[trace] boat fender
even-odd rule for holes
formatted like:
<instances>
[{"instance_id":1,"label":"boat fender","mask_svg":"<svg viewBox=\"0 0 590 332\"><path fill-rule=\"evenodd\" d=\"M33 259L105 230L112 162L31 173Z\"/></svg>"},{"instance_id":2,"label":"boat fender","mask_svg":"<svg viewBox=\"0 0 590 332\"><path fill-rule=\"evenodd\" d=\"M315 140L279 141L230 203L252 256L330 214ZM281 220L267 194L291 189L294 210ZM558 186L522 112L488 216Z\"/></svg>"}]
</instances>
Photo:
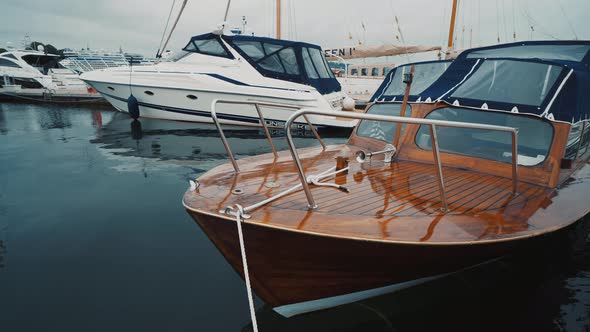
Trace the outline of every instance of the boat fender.
<instances>
[{"instance_id":1,"label":"boat fender","mask_svg":"<svg viewBox=\"0 0 590 332\"><path fill-rule=\"evenodd\" d=\"M131 94L128 99L127 102L128 107L128 111L130 115L133 119L138 119L140 115L138 100L137 101L136 97Z\"/></svg>"},{"instance_id":2,"label":"boat fender","mask_svg":"<svg viewBox=\"0 0 590 332\"><path fill-rule=\"evenodd\" d=\"M346 111L354 111L356 105L354 99L351 98L347 96L347 97L344 98L342 102L342 108Z\"/></svg>"}]
</instances>

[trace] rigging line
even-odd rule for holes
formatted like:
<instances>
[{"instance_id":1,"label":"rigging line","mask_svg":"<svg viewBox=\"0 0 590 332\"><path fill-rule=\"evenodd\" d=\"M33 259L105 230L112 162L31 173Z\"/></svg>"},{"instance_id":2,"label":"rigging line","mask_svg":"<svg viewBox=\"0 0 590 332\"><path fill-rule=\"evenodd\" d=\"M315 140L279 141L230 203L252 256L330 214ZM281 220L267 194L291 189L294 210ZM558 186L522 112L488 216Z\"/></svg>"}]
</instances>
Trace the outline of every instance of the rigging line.
<instances>
[{"instance_id":1,"label":"rigging line","mask_svg":"<svg viewBox=\"0 0 590 332\"><path fill-rule=\"evenodd\" d=\"M538 28L538 29L533 31L538 32L544 35L553 39L558 40L558 38L545 31L544 30L542 26L534 19L528 10L526 1L525 3L525 7L523 7L523 13L528 20L530 25Z\"/></svg>"},{"instance_id":2,"label":"rigging line","mask_svg":"<svg viewBox=\"0 0 590 332\"><path fill-rule=\"evenodd\" d=\"M474 38L473 38L475 23L476 25L476 6L475 1L471 1L470 3L471 7L470 24L470 43L469 47L472 48L474 43Z\"/></svg>"},{"instance_id":3,"label":"rigging line","mask_svg":"<svg viewBox=\"0 0 590 332\"><path fill-rule=\"evenodd\" d=\"M270 0L272 4L271 9L272 7L272 15L269 17L272 17L271 28L272 28L270 33L269 36L269 37L276 36L275 32L276 30L276 4L275 0Z\"/></svg>"},{"instance_id":4,"label":"rigging line","mask_svg":"<svg viewBox=\"0 0 590 332\"><path fill-rule=\"evenodd\" d=\"M227 22L227 20L228 16L231 3L231 0L228 0L228 2L226 8L223 22Z\"/></svg>"},{"instance_id":5,"label":"rigging line","mask_svg":"<svg viewBox=\"0 0 590 332\"><path fill-rule=\"evenodd\" d=\"M297 40L297 20L295 17L295 1L293 0L289 0L291 3L291 18L293 21L293 23L291 23L291 29L293 29L293 31L291 34L293 37L293 39Z\"/></svg>"},{"instance_id":6,"label":"rigging line","mask_svg":"<svg viewBox=\"0 0 590 332\"><path fill-rule=\"evenodd\" d=\"M578 40L578 37L572 24L571 21L566 14L566 13L562 5L561 0L557 0L558 4L565 19L574 36L575 40Z\"/></svg>"},{"instance_id":7,"label":"rigging line","mask_svg":"<svg viewBox=\"0 0 590 332\"><path fill-rule=\"evenodd\" d=\"M291 7L291 1L289 0L284 0L286 5L285 6L285 7L287 11L287 30L285 34L287 38L288 39L292 39L292 26Z\"/></svg>"},{"instance_id":8,"label":"rigging line","mask_svg":"<svg viewBox=\"0 0 590 332\"><path fill-rule=\"evenodd\" d=\"M477 38L478 46L481 45L481 0L476 1L478 2L478 23Z\"/></svg>"},{"instance_id":9,"label":"rigging line","mask_svg":"<svg viewBox=\"0 0 590 332\"><path fill-rule=\"evenodd\" d=\"M455 24L453 28L454 29L453 32L454 39L453 40L453 48L456 48L458 44L457 42L458 40L457 26L460 26L458 17L455 22ZM461 14L462 12L460 8L462 4L462 0L458 0L458 9L457 9Z\"/></svg>"},{"instance_id":10,"label":"rigging line","mask_svg":"<svg viewBox=\"0 0 590 332\"><path fill-rule=\"evenodd\" d=\"M167 39L163 47L165 49L171 37L184 10L186 6L188 0L184 0L182 4L178 15L171 29Z\"/></svg>"},{"instance_id":11,"label":"rigging line","mask_svg":"<svg viewBox=\"0 0 590 332\"><path fill-rule=\"evenodd\" d=\"M459 11L461 14L461 46L464 50L465 46L465 11L466 13L465 6L465 1L461 0L459 2Z\"/></svg>"},{"instance_id":12,"label":"rigging line","mask_svg":"<svg viewBox=\"0 0 590 332\"><path fill-rule=\"evenodd\" d=\"M411 57L407 50L404 36L403 35L399 21L393 2L393 0L391 0L390 4L391 6L392 13L395 19L395 21L394 30L397 26L397 30L399 34L399 39L401 40L402 44L406 50L405 54L408 61L409 62L411 62Z\"/></svg>"},{"instance_id":13,"label":"rigging line","mask_svg":"<svg viewBox=\"0 0 590 332\"><path fill-rule=\"evenodd\" d=\"M512 15L513 33L513 40L516 41L516 37L517 37L516 33L516 29L515 12L515 8L514 1L516 0L512 0Z\"/></svg>"},{"instance_id":14,"label":"rigging line","mask_svg":"<svg viewBox=\"0 0 590 332\"><path fill-rule=\"evenodd\" d=\"M176 0L173 0L172 3L168 17L165 25L165 29L163 31L156 56L157 59L159 57L162 45L165 35L166 31L167 31L170 19L176 2Z\"/></svg>"},{"instance_id":15,"label":"rigging line","mask_svg":"<svg viewBox=\"0 0 590 332\"><path fill-rule=\"evenodd\" d=\"M504 39L506 42L510 39L508 36L508 31L507 27L506 8L505 0L501 0L502 16L503 25L504 31Z\"/></svg>"},{"instance_id":16,"label":"rigging line","mask_svg":"<svg viewBox=\"0 0 590 332\"><path fill-rule=\"evenodd\" d=\"M445 41L445 27L449 25L446 24L447 11L448 5L448 1L443 2L445 3L443 10L443 14L441 18L441 23L439 41L440 41L440 45L444 45Z\"/></svg>"},{"instance_id":17,"label":"rigging line","mask_svg":"<svg viewBox=\"0 0 590 332\"><path fill-rule=\"evenodd\" d=\"M497 0L495 1L496 7L496 21L497 43L500 43L500 30L499 13L499 0Z\"/></svg>"},{"instance_id":18,"label":"rigging line","mask_svg":"<svg viewBox=\"0 0 590 332\"><path fill-rule=\"evenodd\" d=\"M295 20L294 22L293 7L293 0L288 0L289 20L289 35L291 39L296 39L294 33L294 26Z\"/></svg>"},{"instance_id":19,"label":"rigging line","mask_svg":"<svg viewBox=\"0 0 590 332\"><path fill-rule=\"evenodd\" d=\"M397 27L400 37L401 40L405 50L405 54L407 58L408 62L411 62L411 57L409 53L408 52L406 44L405 39L402 32L398 17L396 16L395 15L395 19L397 26Z\"/></svg>"},{"instance_id":20,"label":"rigging line","mask_svg":"<svg viewBox=\"0 0 590 332\"><path fill-rule=\"evenodd\" d=\"M294 23L293 24L295 40L298 40L297 22L298 22L297 20L296 3L297 2L293 2L292 9L293 15L293 19Z\"/></svg>"}]
</instances>

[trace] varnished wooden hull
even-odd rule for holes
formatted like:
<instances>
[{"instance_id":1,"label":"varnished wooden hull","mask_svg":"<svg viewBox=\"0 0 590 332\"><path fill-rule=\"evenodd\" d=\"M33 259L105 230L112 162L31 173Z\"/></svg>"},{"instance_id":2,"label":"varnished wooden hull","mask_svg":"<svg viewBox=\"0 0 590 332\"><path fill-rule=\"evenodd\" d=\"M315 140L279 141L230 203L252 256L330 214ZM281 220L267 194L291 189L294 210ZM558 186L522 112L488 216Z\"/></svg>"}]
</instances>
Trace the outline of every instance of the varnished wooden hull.
<instances>
[{"instance_id":1,"label":"varnished wooden hull","mask_svg":"<svg viewBox=\"0 0 590 332\"><path fill-rule=\"evenodd\" d=\"M413 285L416 280L423 281L474 266L506 255L533 248L540 243L556 237L563 230L541 236L486 243L437 245L393 243L323 236L254 224L244 223L243 229L252 286L257 295L273 307L298 306L290 315L350 302L360 298L353 296L346 298L350 294L397 285ZM243 277L243 271L235 221L188 211L236 271ZM309 301L315 304L315 308L304 308ZM334 297L327 304L317 303Z\"/></svg>"},{"instance_id":2,"label":"varnished wooden hull","mask_svg":"<svg viewBox=\"0 0 590 332\"><path fill-rule=\"evenodd\" d=\"M346 144L298 150L305 176L323 174L338 164L335 160L349 159L349 169L322 181L328 186L312 185L315 209L309 209L309 198L300 190L278 197L300 183L300 174L288 151L240 159L240 171L236 172L230 164L220 165L199 177L198 186L186 192L182 204L238 273L243 273L235 219L222 212L227 208L245 207L251 216L243 225L252 286L257 294L280 313L296 314L354 301L389 290L409 286L522 251L536 258L537 250L557 247L547 241L559 238L590 212L586 199L590 196L590 163L590 149L581 153L573 163L563 163L570 124L552 123L555 132L553 144L545 161L536 166L517 166L517 176L513 178L512 164L442 152L440 174L432 165L433 153L417 146L418 126L408 125L400 139L397 159L390 163L377 157L358 164L356 157L358 151L382 151L386 141L353 135ZM412 104L412 117L423 118L434 108L449 106L445 104ZM348 190L337 190L333 185L344 186ZM265 200L272 197L278 198L271 202Z\"/></svg>"}]
</instances>

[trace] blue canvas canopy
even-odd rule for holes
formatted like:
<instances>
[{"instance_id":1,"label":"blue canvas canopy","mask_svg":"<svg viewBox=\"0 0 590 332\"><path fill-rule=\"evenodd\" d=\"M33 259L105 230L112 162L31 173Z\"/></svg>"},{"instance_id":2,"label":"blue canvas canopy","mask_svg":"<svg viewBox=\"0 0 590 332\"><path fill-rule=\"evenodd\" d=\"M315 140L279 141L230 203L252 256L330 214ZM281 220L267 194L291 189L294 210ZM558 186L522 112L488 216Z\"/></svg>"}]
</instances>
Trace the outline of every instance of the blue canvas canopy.
<instances>
[{"instance_id":1,"label":"blue canvas canopy","mask_svg":"<svg viewBox=\"0 0 590 332\"><path fill-rule=\"evenodd\" d=\"M222 39L230 45L263 76L307 85L314 87L322 94L326 94L334 92L341 91L341 87L331 71L319 46L308 43L262 37L239 35L218 35L210 33L205 35L194 36L183 50L187 51L233 59L233 55L222 41Z\"/></svg>"},{"instance_id":2,"label":"blue canvas canopy","mask_svg":"<svg viewBox=\"0 0 590 332\"><path fill-rule=\"evenodd\" d=\"M532 114L559 121L574 122L590 118L590 41L538 41L506 44L473 49L465 51L450 64L446 61L439 61L414 64L416 77L412 86L410 101L443 101L454 104L486 109ZM403 99L404 86L401 82L401 72L409 72L410 64L393 68L370 101L377 102ZM441 72L445 65L449 67Z\"/></svg>"}]
</instances>

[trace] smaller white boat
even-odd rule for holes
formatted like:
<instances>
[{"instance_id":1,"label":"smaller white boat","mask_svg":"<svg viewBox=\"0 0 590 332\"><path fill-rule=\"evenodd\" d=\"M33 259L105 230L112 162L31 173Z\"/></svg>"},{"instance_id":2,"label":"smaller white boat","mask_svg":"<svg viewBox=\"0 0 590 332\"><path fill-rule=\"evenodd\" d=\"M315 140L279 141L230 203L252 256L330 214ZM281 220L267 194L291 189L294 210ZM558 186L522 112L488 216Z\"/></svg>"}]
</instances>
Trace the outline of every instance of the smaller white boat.
<instances>
[{"instance_id":1,"label":"smaller white boat","mask_svg":"<svg viewBox=\"0 0 590 332\"><path fill-rule=\"evenodd\" d=\"M69 49L65 49L63 54L64 54L65 59L61 60L60 64L65 67L77 73L82 73L90 71L110 68L125 67L132 65L153 65L155 60L146 58L142 55L137 53L125 53L121 51L117 52L105 52L89 50L85 49L86 50L77 51Z\"/></svg>"},{"instance_id":2,"label":"smaller white boat","mask_svg":"<svg viewBox=\"0 0 590 332\"><path fill-rule=\"evenodd\" d=\"M96 99L100 97L97 93L92 90L79 78L78 74L64 67L59 64L60 57L57 55L44 53L39 51L21 50L12 50L0 54L0 93L4 96L16 97L37 98L42 97L46 99L53 97L61 99L67 98L82 99L89 98Z\"/></svg>"},{"instance_id":3,"label":"smaller white boat","mask_svg":"<svg viewBox=\"0 0 590 332\"><path fill-rule=\"evenodd\" d=\"M344 103L352 110L354 102L343 93L340 85L330 70L319 46L306 43L262 37L210 33L193 37L184 49L185 53L174 62L162 62L152 66L126 67L107 69L84 73L81 78L103 95L114 107L123 112L128 112L128 99L132 93L137 100L139 116L151 118L212 123L211 112L213 102L218 99L240 102L271 103L282 107L262 107L266 122L274 126L280 126L298 109L311 107L320 109L341 111ZM259 125L259 116L252 106L223 104L215 110L221 123L240 125ZM353 128L357 121L309 116L309 121L316 126Z\"/></svg>"},{"instance_id":4,"label":"smaller white boat","mask_svg":"<svg viewBox=\"0 0 590 332\"><path fill-rule=\"evenodd\" d=\"M375 92L381 84L390 71L395 65L389 62L377 63L372 61L368 63L348 63L347 60L364 60L392 56L397 56L417 53L430 52L440 52L442 48L437 46L415 45L397 45L390 43L385 43L378 45L366 45L362 44L350 47L325 49L324 54L327 59L331 61L338 61L344 65L344 71L340 68L332 69L338 72L338 79L347 94L353 98L359 106L366 106Z\"/></svg>"},{"instance_id":5,"label":"smaller white boat","mask_svg":"<svg viewBox=\"0 0 590 332\"><path fill-rule=\"evenodd\" d=\"M392 63L372 63L370 64L345 64L345 70L332 68L332 70L336 75L346 94L355 100L357 107L365 107L374 93L380 86L387 75L396 65Z\"/></svg>"}]
</instances>

